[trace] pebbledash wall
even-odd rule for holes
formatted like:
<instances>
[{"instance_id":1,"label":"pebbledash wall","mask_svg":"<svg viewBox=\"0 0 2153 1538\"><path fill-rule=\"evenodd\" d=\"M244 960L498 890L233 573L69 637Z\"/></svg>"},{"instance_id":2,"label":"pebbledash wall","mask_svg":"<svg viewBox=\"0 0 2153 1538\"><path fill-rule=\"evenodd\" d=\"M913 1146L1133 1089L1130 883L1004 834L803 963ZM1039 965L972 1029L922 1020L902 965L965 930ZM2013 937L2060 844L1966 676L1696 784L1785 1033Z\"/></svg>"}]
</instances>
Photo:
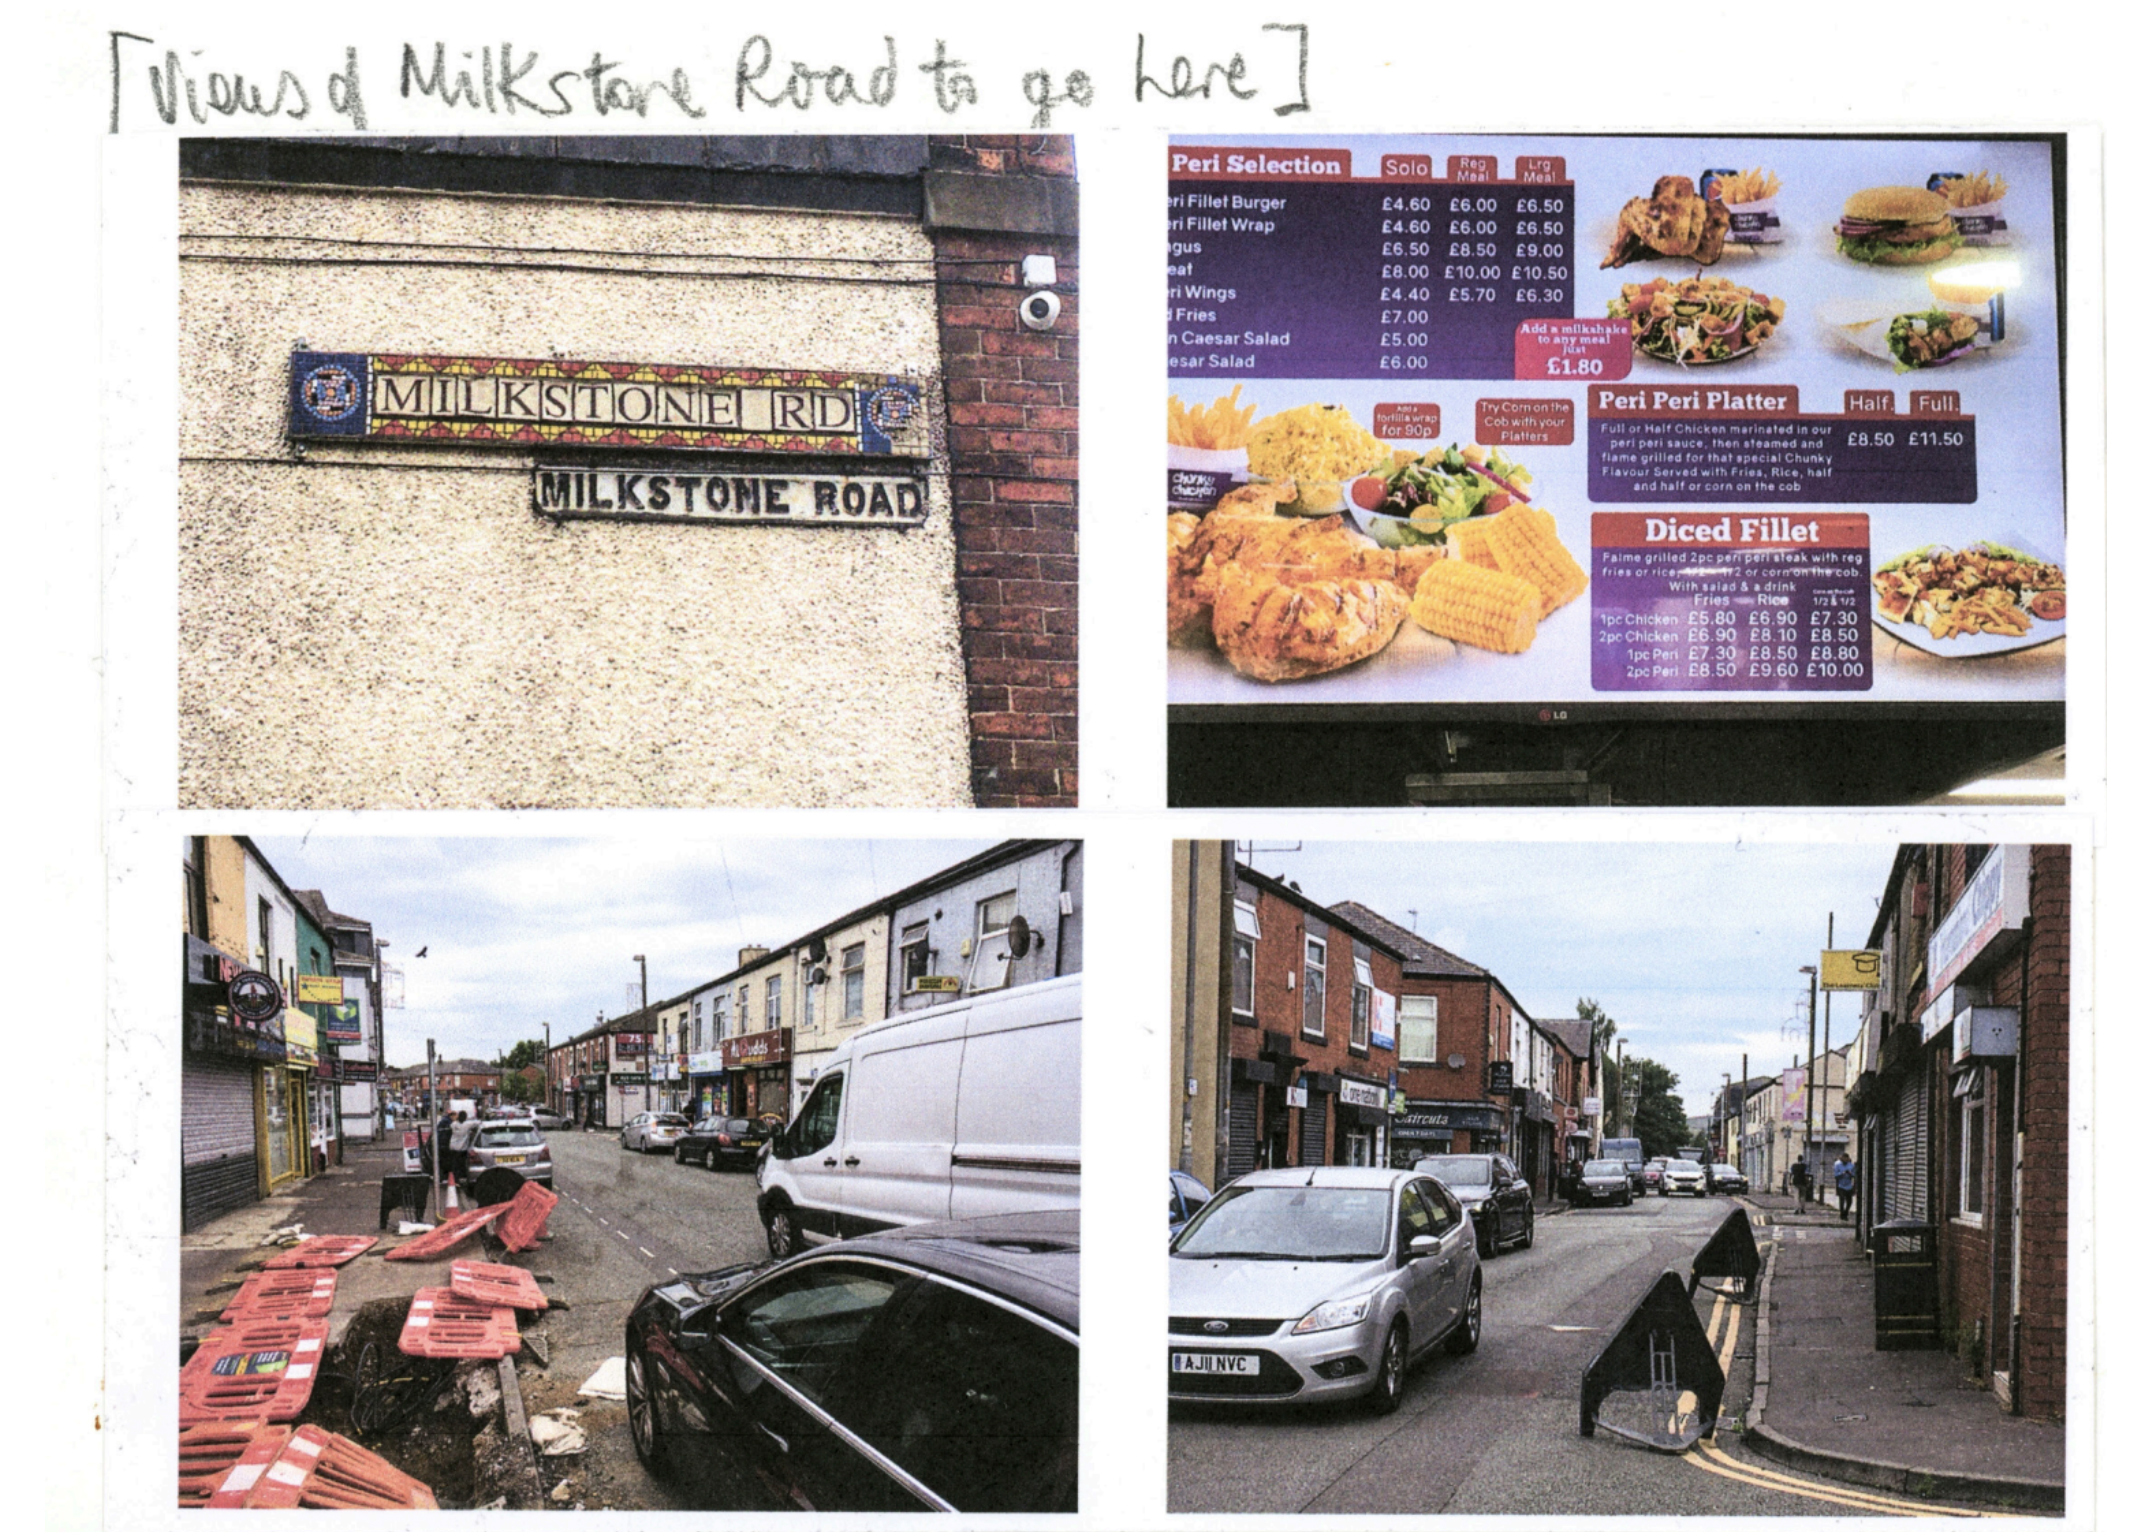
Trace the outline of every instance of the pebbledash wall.
<instances>
[{"instance_id":1,"label":"pebbledash wall","mask_svg":"<svg viewBox=\"0 0 2153 1538\"><path fill-rule=\"evenodd\" d=\"M180 212L179 803L187 807L1076 804L1074 185L1066 140L1026 140L1024 155L960 139L189 141L183 146ZM842 467L923 480L925 521L906 528L555 520L533 511L533 468L563 457L526 448L292 438L290 354L303 351L851 371L917 384L926 459ZM1018 325L1021 257L1055 253L1070 345ZM586 465L734 471L731 457L590 452Z\"/></svg>"}]
</instances>

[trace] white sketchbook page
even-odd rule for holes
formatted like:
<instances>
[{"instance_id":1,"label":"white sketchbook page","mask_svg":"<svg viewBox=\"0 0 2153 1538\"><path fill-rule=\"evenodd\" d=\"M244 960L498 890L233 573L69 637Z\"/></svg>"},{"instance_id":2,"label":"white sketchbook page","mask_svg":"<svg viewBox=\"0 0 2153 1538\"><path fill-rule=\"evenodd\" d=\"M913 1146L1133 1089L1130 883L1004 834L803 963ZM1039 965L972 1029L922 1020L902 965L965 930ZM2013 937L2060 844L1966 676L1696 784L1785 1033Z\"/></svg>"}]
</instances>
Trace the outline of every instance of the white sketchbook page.
<instances>
[{"instance_id":1,"label":"white sketchbook page","mask_svg":"<svg viewBox=\"0 0 2153 1538\"><path fill-rule=\"evenodd\" d=\"M1817 837L1812 818L1462 814L1165 816L1156 589L1123 573L1155 571L1164 133L1197 131L1645 131L2091 128L2071 146L2073 224L2108 195L2106 240L2072 245L2071 565L2102 565L2105 422L2135 442L2144 392L2130 372L2134 283L2149 233L2134 182L2148 161L2141 81L2108 7L1906 9L1830 4L1724 18L1554 4L1515 14L1399 7L1309 15L1308 113L1271 117L1286 92L1276 36L1243 7L1094 7L1057 17L969 7L821 8L811 20L766 19L784 52L871 61L886 30L913 61L943 36L1006 82L1047 61L1094 75L1093 107L1057 110L1052 127L1080 135L1088 289L1084 489L1085 812L1069 818L962 817L961 837L1074 826L1093 841L1094 1011L1116 1023L1087 1054L1092 1339L1086 1354L1085 1527L1159 1526L1163 1426L1152 1321L1164 1302L1150 1198L1164 1067L1165 891L1169 837L1581 836ZM111 137L105 30L128 29L253 73L293 57L319 78L350 41L391 81L401 41L447 32L438 7L369 12L361 25L268 8L197 6L150 18L78 7L45 18L26 44L27 108L15 114L30 182L17 244L35 280L16 284L17 357L39 359L27 428L12 439L24 481L15 593L28 599L14 701L31 779L16 800L36 852L30 975L99 983L104 1055L76 1009L61 1027L65 1067L46 1089L24 1088L46 1156L47 1256L107 1255L102 1309L89 1306L83 1268L39 1277L42 1334L60 1374L44 1468L62 1523L168 1523L169 1459L134 1457L92 1429L102 1406L169 1374L173 1260L135 1242L177 1209L169 984L171 846L186 831L456 831L615 827L614 821L481 817L182 819L172 809L171 150ZM607 57L677 61L711 83L707 132L959 132L933 109L726 116L731 58L750 25L699 6L651 5L631 18L475 8L457 20L458 47L499 35L580 60L601 35ZM2070 716L2072 790L2100 840L2121 839L2098 873L2109 956L2135 936L2131 856L2142 852L2135 739L2123 730L2111 814L2098 612L2080 608ZM1261 91L1255 102L1131 100L1137 32L1164 70L1175 53L1222 62L1243 50ZM2102 1339L2110 1413L2097 1422L2105 1517L2127 1522L2135 1487L2130 1331ZM2121 1026L2102 1036L2101 1150L2106 1171L2130 1170L2139 1048ZM2073 837L2075 820L1830 815L1867 838ZM500 132L397 107L393 88L370 90L374 133ZM2101 1252L2108 1299L2128 1307L2139 1246L2120 1233ZM2073 1278L2074 1366L2090 1365L2093 1276L2083 1257ZM979 132L1023 129L1031 110L1010 87L961 126ZM716 835L823 828L707 813L696 824ZM949 832L941 817L875 817L875 837ZM2138 570L2139 519L2116 525L2113 570ZM2103 284L2120 357L2103 400ZM2120 626L2122 696L2141 651ZM626 124L582 118L552 131L619 132ZM2090 1473L2092 1448L2079 1439L2073 1478ZM101 1158L86 1116L115 1139ZM127 1325L149 1315L155 1350ZM2127 1028L2120 979L2105 991Z\"/></svg>"}]
</instances>

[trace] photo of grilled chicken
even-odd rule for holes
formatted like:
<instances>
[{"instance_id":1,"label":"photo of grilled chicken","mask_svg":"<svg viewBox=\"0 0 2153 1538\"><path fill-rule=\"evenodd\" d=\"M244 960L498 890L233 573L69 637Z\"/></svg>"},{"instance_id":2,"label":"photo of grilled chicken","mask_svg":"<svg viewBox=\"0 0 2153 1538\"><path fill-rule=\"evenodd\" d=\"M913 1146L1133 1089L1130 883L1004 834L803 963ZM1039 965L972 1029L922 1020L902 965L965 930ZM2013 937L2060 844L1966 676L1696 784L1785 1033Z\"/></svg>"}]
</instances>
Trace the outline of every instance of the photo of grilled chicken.
<instances>
[{"instance_id":1,"label":"photo of grilled chicken","mask_svg":"<svg viewBox=\"0 0 2153 1538\"><path fill-rule=\"evenodd\" d=\"M1671 174L1657 180L1650 198L1631 198L1618 215L1616 239L1601 265L1603 269L1653 257L1684 257L1708 266L1720 260L1731 220L1723 202L1700 197L1691 178Z\"/></svg>"},{"instance_id":2,"label":"photo of grilled chicken","mask_svg":"<svg viewBox=\"0 0 2153 1538\"><path fill-rule=\"evenodd\" d=\"M1293 499L1294 488L1288 485L1240 487L1205 516L1177 512L1168 518L1168 616L1170 645L1195 648L1214 646L1244 675L1268 681L1309 676L1342 668L1382 649L1397 631L1420 575L1445 553L1435 545L1388 551L1335 515L1317 518L1279 517L1274 507Z\"/></svg>"}]
</instances>

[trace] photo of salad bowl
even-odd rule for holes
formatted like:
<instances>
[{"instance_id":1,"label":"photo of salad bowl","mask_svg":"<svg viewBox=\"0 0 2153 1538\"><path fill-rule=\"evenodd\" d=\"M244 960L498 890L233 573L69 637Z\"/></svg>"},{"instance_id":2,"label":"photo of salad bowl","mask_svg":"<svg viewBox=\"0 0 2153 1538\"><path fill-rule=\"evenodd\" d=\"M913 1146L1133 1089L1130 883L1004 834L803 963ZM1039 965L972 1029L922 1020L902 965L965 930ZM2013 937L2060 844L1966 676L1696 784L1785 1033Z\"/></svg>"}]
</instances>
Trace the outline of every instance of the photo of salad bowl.
<instances>
[{"instance_id":1,"label":"photo of salad bowl","mask_svg":"<svg viewBox=\"0 0 2153 1538\"><path fill-rule=\"evenodd\" d=\"M1785 319L1786 302L1722 278L1699 275L1684 279L1655 278L1643 283L1624 284L1618 297L1606 301L1609 317L1629 320L1634 349L1640 357L1687 367L1728 363L1757 352Z\"/></svg>"}]
</instances>

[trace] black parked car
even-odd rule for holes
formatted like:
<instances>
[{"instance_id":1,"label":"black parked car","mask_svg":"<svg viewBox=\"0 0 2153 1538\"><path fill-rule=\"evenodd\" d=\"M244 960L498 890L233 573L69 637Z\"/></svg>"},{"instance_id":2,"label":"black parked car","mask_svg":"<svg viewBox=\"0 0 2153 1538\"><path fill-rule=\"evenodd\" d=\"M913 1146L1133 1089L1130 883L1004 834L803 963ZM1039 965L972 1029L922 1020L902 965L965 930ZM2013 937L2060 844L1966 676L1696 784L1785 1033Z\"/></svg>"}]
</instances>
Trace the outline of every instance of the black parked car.
<instances>
[{"instance_id":1,"label":"black parked car","mask_svg":"<svg viewBox=\"0 0 2153 1538\"><path fill-rule=\"evenodd\" d=\"M1750 1188L1748 1180L1738 1168L1730 1164L1718 1163L1708 1166L1707 1185L1709 1191L1716 1193L1748 1194Z\"/></svg>"},{"instance_id":2,"label":"black parked car","mask_svg":"<svg viewBox=\"0 0 2153 1538\"><path fill-rule=\"evenodd\" d=\"M629 1316L626 1332L627 1411L637 1456L660 1477L749 1478L782 1506L841 1511L1075 1512L1077 1508L1079 1214L1073 1210L911 1226L817 1247L787 1261L688 1275L646 1291Z\"/></svg>"},{"instance_id":3,"label":"black parked car","mask_svg":"<svg viewBox=\"0 0 2153 1538\"><path fill-rule=\"evenodd\" d=\"M1472 1216L1479 1253L1484 1258L1491 1257L1504 1242L1530 1249L1534 1234L1534 1200L1530 1186L1506 1157L1496 1154L1444 1154L1421 1158L1414 1167L1416 1173L1434 1175Z\"/></svg>"},{"instance_id":4,"label":"black parked car","mask_svg":"<svg viewBox=\"0 0 2153 1538\"><path fill-rule=\"evenodd\" d=\"M1625 1161L1618 1159L1595 1159L1584 1163L1582 1174L1576 1183L1574 1201L1581 1206L1616 1205L1628 1207L1634 1197Z\"/></svg>"},{"instance_id":5,"label":"black parked car","mask_svg":"<svg viewBox=\"0 0 2153 1538\"><path fill-rule=\"evenodd\" d=\"M752 1169L770 1134L770 1129L759 1121L746 1118L712 1117L699 1121L674 1144L676 1163L698 1163L714 1170L721 1164L738 1164Z\"/></svg>"}]
</instances>

